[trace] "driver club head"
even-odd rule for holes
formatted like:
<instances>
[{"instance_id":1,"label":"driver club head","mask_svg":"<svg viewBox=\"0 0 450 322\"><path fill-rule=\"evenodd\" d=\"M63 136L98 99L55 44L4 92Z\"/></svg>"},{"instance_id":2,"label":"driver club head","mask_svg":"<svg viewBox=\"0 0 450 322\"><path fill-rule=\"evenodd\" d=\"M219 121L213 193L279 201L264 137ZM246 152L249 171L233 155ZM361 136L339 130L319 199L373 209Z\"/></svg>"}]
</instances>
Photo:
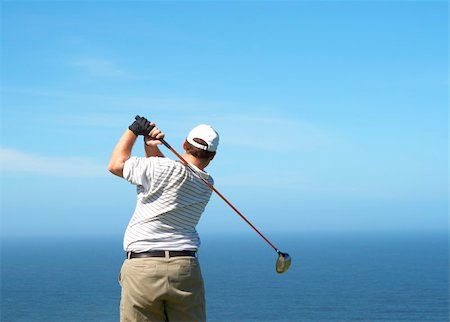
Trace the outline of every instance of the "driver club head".
<instances>
[{"instance_id":1,"label":"driver club head","mask_svg":"<svg viewBox=\"0 0 450 322\"><path fill-rule=\"evenodd\" d=\"M291 264L291 258L289 254L281 252L282 251L277 251L278 255L278 257L276 263L276 272L280 274L286 272L289 268Z\"/></svg>"}]
</instances>

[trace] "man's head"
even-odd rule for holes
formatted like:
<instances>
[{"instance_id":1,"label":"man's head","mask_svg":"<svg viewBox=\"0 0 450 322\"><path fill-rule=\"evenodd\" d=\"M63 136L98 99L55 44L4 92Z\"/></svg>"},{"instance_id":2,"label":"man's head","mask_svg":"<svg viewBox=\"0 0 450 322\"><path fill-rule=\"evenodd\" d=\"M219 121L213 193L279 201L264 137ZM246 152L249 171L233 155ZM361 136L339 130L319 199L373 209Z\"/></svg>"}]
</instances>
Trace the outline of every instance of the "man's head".
<instances>
[{"instance_id":1,"label":"man's head","mask_svg":"<svg viewBox=\"0 0 450 322\"><path fill-rule=\"evenodd\" d=\"M217 132L209 125L202 124L193 128L189 133L186 140L185 144L185 148L186 152L199 159L211 161L214 156L216 152L219 142L219 136Z\"/></svg>"}]
</instances>

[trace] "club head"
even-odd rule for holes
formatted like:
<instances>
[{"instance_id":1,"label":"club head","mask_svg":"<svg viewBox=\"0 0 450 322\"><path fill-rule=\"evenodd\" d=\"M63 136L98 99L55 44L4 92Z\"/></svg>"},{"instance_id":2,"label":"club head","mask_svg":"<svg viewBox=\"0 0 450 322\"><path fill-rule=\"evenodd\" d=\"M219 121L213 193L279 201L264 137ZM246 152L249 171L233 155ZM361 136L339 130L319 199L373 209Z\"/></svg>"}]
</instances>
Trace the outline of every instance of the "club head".
<instances>
[{"instance_id":1,"label":"club head","mask_svg":"<svg viewBox=\"0 0 450 322\"><path fill-rule=\"evenodd\" d=\"M277 250L278 256L276 263L276 272L280 274L286 272L289 268L291 264L291 258L289 254L278 251Z\"/></svg>"}]
</instances>

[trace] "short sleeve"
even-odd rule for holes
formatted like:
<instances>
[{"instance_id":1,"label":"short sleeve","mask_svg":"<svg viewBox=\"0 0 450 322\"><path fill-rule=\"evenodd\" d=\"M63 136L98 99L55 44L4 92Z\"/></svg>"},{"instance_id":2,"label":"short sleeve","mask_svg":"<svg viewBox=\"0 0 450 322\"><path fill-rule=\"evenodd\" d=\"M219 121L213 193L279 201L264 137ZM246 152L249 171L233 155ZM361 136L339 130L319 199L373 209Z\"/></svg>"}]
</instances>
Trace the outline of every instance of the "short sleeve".
<instances>
[{"instance_id":1,"label":"short sleeve","mask_svg":"<svg viewBox=\"0 0 450 322\"><path fill-rule=\"evenodd\" d=\"M123 177L129 182L135 185L144 185L148 180L148 174L151 169L151 163L148 158L136 157L131 157L125 162L123 170Z\"/></svg>"}]
</instances>

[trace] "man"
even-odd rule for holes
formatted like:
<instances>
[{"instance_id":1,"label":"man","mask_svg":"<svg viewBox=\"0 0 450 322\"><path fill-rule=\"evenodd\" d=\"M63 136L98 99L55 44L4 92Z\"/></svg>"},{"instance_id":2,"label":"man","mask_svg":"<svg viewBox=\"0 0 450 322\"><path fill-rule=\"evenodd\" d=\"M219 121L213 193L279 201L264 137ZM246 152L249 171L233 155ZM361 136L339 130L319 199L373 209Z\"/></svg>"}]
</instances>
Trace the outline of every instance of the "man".
<instances>
[{"instance_id":1,"label":"man","mask_svg":"<svg viewBox=\"0 0 450 322\"><path fill-rule=\"evenodd\" d=\"M135 120L120 138L113 151L109 165L109 171L137 186L137 205L124 235L124 248L128 256L121 269L120 282L122 289L120 309L120 321L206 321L204 286L199 264L196 255L200 242L199 237L195 228L210 198L212 191L198 176L202 177L213 185L213 179L204 170L215 156L219 140L219 134L209 125L200 125L191 130L183 144L184 153L183 157L194 169L196 174L181 162L165 158L158 147L165 135L155 125L144 118L137 116ZM132 148L138 136L144 136L145 157L131 157Z\"/></svg>"}]
</instances>

